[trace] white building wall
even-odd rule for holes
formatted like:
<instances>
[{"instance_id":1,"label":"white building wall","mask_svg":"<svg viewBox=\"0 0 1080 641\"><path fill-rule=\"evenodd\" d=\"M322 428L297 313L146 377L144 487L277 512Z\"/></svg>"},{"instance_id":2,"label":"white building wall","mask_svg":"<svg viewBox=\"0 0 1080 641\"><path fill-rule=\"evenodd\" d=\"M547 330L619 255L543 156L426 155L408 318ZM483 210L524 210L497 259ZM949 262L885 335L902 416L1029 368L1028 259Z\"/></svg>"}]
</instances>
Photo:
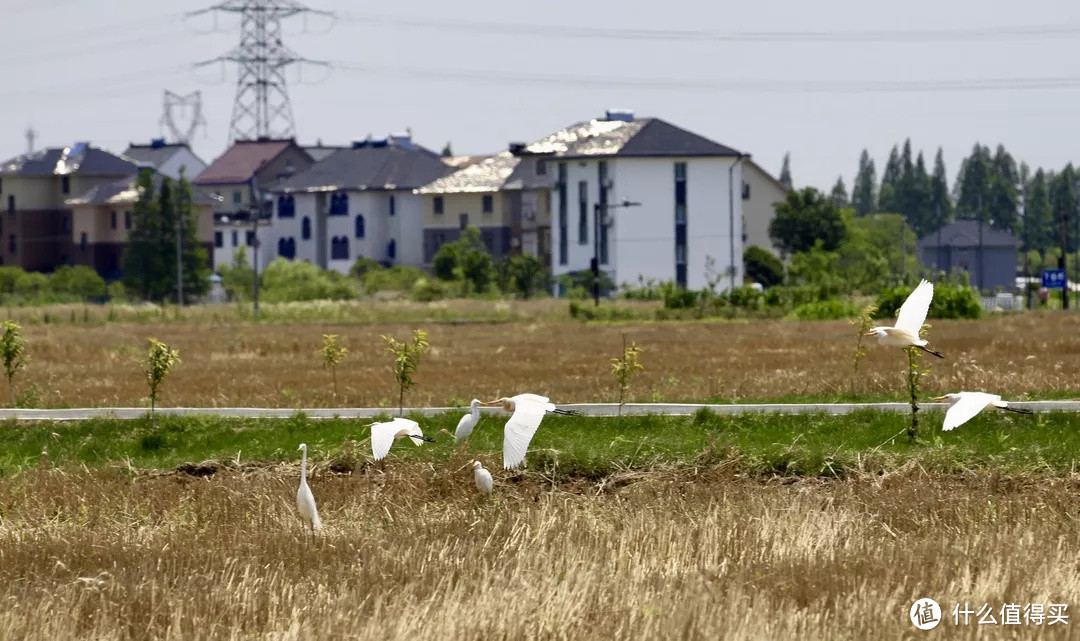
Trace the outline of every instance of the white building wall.
<instances>
[{"instance_id":1,"label":"white building wall","mask_svg":"<svg viewBox=\"0 0 1080 641\"><path fill-rule=\"evenodd\" d=\"M405 265L420 266L424 265L423 226L423 197L409 191L395 191L391 193L395 200L395 216L391 217L390 231L391 237L396 240L396 263Z\"/></svg>"},{"instance_id":2,"label":"white building wall","mask_svg":"<svg viewBox=\"0 0 1080 641\"><path fill-rule=\"evenodd\" d=\"M189 181L200 174L207 167L206 163L201 160L188 149L182 148L177 151L157 168L157 172L175 180L179 179L181 166L184 168L184 175Z\"/></svg>"},{"instance_id":3,"label":"white building wall","mask_svg":"<svg viewBox=\"0 0 1080 641\"><path fill-rule=\"evenodd\" d=\"M635 207L610 209L608 215L612 223L609 229L609 263L600 267L610 273L617 284L637 283L639 275L646 280L674 281L676 277L675 236L675 162L686 162L687 168L687 288L700 289L707 284L707 262L710 257L715 260L715 272L720 277L718 289L727 289L733 282L729 272L732 262L732 227L734 232L734 284L742 285L742 250L741 191L734 194L734 217L730 216L732 195L728 193L729 173L734 158L624 158L608 159L608 175L613 183L607 194L609 205L627 200L642 203ZM568 264L559 264L558 195L552 191L552 237L553 271L556 276L574 271L589 269L593 251L593 207L599 196L597 160L569 160L567 164L568 241ZM588 183L587 220L587 243L579 243L578 183L582 180ZM740 168L734 170L734 185L741 185Z\"/></svg>"}]
</instances>

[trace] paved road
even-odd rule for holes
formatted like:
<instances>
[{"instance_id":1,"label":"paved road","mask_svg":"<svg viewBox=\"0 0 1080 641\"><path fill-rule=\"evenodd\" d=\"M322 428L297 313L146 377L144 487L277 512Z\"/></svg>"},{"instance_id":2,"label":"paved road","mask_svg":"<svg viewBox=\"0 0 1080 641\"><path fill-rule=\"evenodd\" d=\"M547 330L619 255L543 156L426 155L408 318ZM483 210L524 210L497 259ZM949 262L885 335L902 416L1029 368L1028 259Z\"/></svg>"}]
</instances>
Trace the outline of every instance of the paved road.
<instances>
[{"instance_id":1,"label":"paved road","mask_svg":"<svg viewBox=\"0 0 1080 641\"><path fill-rule=\"evenodd\" d=\"M623 415L689 415L703 408L722 414L758 413L767 412L789 414L820 413L839 415L865 410L908 412L908 403L812 403L734 404L720 405L710 404L631 403L623 406ZM299 409L257 408L158 408L157 413L164 415L188 415L259 418L288 418L299 412L313 418L367 418L397 414L394 410L383 408L315 408ZM143 417L148 411L144 408L75 408L71 409L0 409L0 419L67 421L106 417L128 419ZM1080 411L1080 401L1033 401L1009 403L1013 406L1038 411ZM559 407L576 410L588 416L617 416L618 404L566 404ZM407 408L406 413L429 415L451 411L464 413L468 408ZM927 403L919 406L923 410L943 409L947 406L942 403ZM484 413L502 412L498 409L483 408Z\"/></svg>"}]
</instances>

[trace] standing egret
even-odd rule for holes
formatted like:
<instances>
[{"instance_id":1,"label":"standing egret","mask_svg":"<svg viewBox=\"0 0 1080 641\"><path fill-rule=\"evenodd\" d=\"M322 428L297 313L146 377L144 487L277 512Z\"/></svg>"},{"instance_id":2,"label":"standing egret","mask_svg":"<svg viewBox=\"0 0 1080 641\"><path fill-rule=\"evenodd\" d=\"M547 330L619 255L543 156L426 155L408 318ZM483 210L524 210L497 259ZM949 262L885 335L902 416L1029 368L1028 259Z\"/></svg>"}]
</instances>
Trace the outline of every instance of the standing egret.
<instances>
[{"instance_id":1,"label":"standing egret","mask_svg":"<svg viewBox=\"0 0 1080 641\"><path fill-rule=\"evenodd\" d=\"M306 523L313 534L315 530L320 529L322 526L313 495L307 483L307 444L300 444L298 450L302 451L302 462L300 483L297 494L297 505L300 516L304 523Z\"/></svg>"},{"instance_id":2,"label":"standing egret","mask_svg":"<svg viewBox=\"0 0 1080 641\"><path fill-rule=\"evenodd\" d=\"M452 435L456 442L461 442L469 437L479 421L480 417L479 407L482 402L477 399L472 399L470 406L470 413L463 415L458 423L455 431ZM439 431L450 434L450 432L444 428Z\"/></svg>"},{"instance_id":3,"label":"standing egret","mask_svg":"<svg viewBox=\"0 0 1080 641\"><path fill-rule=\"evenodd\" d=\"M1022 414L1034 414L1031 410L1010 407L1006 401L1002 401L1000 395L978 392L959 392L933 398L934 401L949 401L950 406L946 413L942 430L949 431L965 423L984 409L990 407Z\"/></svg>"},{"instance_id":4,"label":"standing egret","mask_svg":"<svg viewBox=\"0 0 1080 641\"><path fill-rule=\"evenodd\" d=\"M491 495L493 488L493 479L491 473L483 467L480 461L476 460L473 462L474 470L474 476L476 485L480 492L486 495Z\"/></svg>"},{"instance_id":5,"label":"standing egret","mask_svg":"<svg viewBox=\"0 0 1080 641\"><path fill-rule=\"evenodd\" d=\"M370 425L371 433L371 443L373 456L376 461L384 459L395 440L407 437L419 447L423 441L434 442L432 438L424 436L417 422L409 419L399 417L385 422L377 422Z\"/></svg>"},{"instance_id":6,"label":"standing egret","mask_svg":"<svg viewBox=\"0 0 1080 641\"><path fill-rule=\"evenodd\" d=\"M525 393L510 397L504 397L483 404L488 405L499 405L506 411L512 413L504 428L504 444L503 461L505 470L519 467L524 459L529 445L545 414L550 412L565 415L578 415L577 412L559 409L546 397Z\"/></svg>"},{"instance_id":7,"label":"standing egret","mask_svg":"<svg viewBox=\"0 0 1080 641\"><path fill-rule=\"evenodd\" d=\"M920 332L926 318L933 295L933 285L924 278L907 298L900 308L895 325L891 327L881 326L870 329L865 336L877 336L879 344L887 346L906 347L915 347L940 358L945 358L942 354L927 347L928 341L920 338Z\"/></svg>"}]
</instances>

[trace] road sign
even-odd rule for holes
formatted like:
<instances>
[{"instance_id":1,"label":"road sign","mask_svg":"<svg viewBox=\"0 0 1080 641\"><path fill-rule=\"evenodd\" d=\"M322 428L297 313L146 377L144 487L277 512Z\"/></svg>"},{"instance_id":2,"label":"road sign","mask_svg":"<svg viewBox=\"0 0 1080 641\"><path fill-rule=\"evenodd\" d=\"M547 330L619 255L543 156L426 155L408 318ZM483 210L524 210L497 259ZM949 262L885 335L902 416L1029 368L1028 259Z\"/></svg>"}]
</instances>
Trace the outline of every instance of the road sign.
<instances>
[{"instance_id":1,"label":"road sign","mask_svg":"<svg viewBox=\"0 0 1080 641\"><path fill-rule=\"evenodd\" d=\"M1042 269L1042 287L1049 289L1064 289L1066 281L1066 273L1064 269Z\"/></svg>"}]
</instances>

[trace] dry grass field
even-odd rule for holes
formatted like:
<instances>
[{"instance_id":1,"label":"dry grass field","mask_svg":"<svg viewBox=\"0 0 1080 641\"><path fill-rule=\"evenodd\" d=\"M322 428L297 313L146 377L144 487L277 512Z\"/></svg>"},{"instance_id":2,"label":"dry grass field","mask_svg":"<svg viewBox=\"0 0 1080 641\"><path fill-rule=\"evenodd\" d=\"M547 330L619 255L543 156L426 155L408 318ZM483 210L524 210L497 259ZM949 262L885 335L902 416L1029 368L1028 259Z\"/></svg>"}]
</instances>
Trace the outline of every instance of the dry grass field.
<instances>
[{"instance_id":1,"label":"dry grass field","mask_svg":"<svg viewBox=\"0 0 1080 641\"><path fill-rule=\"evenodd\" d=\"M134 406L144 403L145 387L138 364L148 335L179 348L183 362L165 384L162 404L176 406L396 406L396 395L380 333L406 338L414 326L429 331L432 349L418 369L416 389L407 396L407 405L442 405L467 402L473 397L529 391L544 393L561 402L609 401L617 397L608 361L620 352L623 334L642 345L644 369L629 391L633 400L703 400L742 401L775 398L903 398L905 359L899 350L872 346L856 381L850 375L854 333L846 322L787 322L783 321L590 324L549 319L539 304L530 320L491 324L405 323L392 324L322 323L262 324L200 320L161 323L29 324L25 328L32 365L16 382L20 395L33 386L27 402L44 406ZM929 338L947 359L926 358L931 370L924 387L928 393L977 388L1018 397L1066 397L1080 392L1080 314L1048 313L987 318L979 321L934 321ZM331 398L330 379L317 354L323 333L338 333L350 351L339 370L342 398Z\"/></svg>"},{"instance_id":2,"label":"dry grass field","mask_svg":"<svg viewBox=\"0 0 1080 641\"><path fill-rule=\"evenodd\" d=\"M0 481L0 639L484 639L898 639L1069 638L1076 621L1066 625L954 625L951 613L956 602L997 608L1006 603L1067 603L1073 616L1080 590L1077 477L1024 481L989 474L931 478L912 465L887 475L836 481L751 481L714 466L611 476L601 484L579 481L553 486L534 474L512 477L496 472L496 499L487 500L476 494L464 454L452 467L399 461L383 470L341 476L317 467L311 482L327 528L310 540L295 515L297 464L223 472L208 478L107 469L34 471ZM945 612L938 631L920 632L908 621L909 606L919 597L935 597Z\"/></svg>"}]
</instances>

